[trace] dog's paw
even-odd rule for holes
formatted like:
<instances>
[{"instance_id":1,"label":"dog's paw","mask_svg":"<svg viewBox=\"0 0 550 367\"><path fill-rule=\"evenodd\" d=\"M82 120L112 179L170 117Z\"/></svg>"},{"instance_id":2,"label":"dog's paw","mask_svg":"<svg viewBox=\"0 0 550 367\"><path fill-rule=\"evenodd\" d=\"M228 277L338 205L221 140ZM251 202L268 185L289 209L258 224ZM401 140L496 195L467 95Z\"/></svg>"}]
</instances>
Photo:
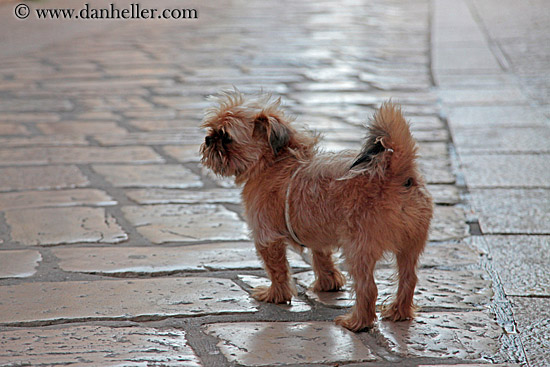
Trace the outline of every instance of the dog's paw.
<instances>
[{"instance_id":1,"label":"dog's paw","mask_svg":"<svg viewBox=\"0 0 550 367\"><path fill-rule=\"evenodd\" d=\"M338 291L345 285L346 281L345 276L340 272L336 270L332 272L332 274L321 277L316 280L312 289L316 292L334 292Z\"/></svg>"},{"instance_id":2,"label":"dog's paw","mask_svg":"<svg viewBox=\"0 0 550 367\"><path fill-rule=\"evenodd\" d=\"M382 308L381 315L384 320L394 321L393 322L409 320L414 318L414 307L401 307L392 303L391 305Z\"/></svg>"},{"instance_id":3,"label":"dog's paw","mask_svg":"<svg viewBox=\"0 0 550 367\"><path fill-rule=\"evenodd\" d=\"M279 289L276 289L272 286L269 287L265 286L260 286L253 289L252 293L252 297L258 301L277 304L286 303L290 303L292 296L292 292Z\"/></svg>"},{"instance_id":4,"label":"dog's paw","mask_svg":"<svg viewBox=\"0 0 550 367\"><path fill-rule=\"evenodd\" d=\"M373 327L375 319L369 320L357 317L354 313L349 313L344 315L339 316L335 319L335 323L351 331L356 332Z\"/></svg>"}]
</instances>

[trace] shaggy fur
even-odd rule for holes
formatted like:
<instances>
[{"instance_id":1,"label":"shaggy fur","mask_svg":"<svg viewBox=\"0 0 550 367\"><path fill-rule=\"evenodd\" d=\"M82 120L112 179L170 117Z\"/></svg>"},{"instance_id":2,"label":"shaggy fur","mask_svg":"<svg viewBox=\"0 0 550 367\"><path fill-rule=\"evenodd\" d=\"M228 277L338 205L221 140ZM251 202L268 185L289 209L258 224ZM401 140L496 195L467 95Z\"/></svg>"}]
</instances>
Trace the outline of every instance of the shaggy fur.
<instances>
[{"instance_id":1,"label":"shaggy fur","mask_svg":"<svg viewBox=\"0 0 550 367\"><path fill-rule=\"evenodd\" d=\"M209 132L201 148L202 163L221 176L234 176L237 183L244 184L242 195L247 221L252 232L257 251L271 280L271 286L256 288L253 294L257 300L276 303L289 302L295 293L286 256L286 245L303 245L312 250L315 278L314 291L337 291L345 284L345 278L335 266L331 256L334 248L342 247L349 273L353 279L356 302L350 313L337 318L335 322L355 332L372 326L376 318L375 306L377 291L373 273L376 263L386 251L393 252L397 259L399 283L396 299L381 312L384 318L396 321L413 318L413 294L417 282L416 269L418 258L424 248L432 215L432 201L416 165L417 148L399 108L391 103L385 103L372 119L363 149L359 152L321 153L316 148L318 137L296 131L280 106L280 100L267 95L247 100L237 91L224 92L214 100L218 104L207 111L202 125ZM290 224L301 243L297 243L291 237L285 218L286 192L290 184L288 203Z\"/></svg>"}]
</instances>

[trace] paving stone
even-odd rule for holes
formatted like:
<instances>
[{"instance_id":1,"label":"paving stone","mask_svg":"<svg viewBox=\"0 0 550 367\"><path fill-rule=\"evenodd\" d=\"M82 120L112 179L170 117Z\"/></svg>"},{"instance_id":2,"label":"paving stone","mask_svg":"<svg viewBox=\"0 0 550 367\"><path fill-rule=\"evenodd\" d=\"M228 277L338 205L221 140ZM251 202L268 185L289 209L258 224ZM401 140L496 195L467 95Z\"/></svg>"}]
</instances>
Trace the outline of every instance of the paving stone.
<instances>
[{"instance_id":1,"label":"paving stone","mask_svg":"<svg viewBox=\"0 0 550 367\"><path fill-rule=\"evenodd\" d=\"M186 168L180 165L170 164L163 165L94 165L93 170L102 175L112 184L117 187L155 187L178 188L182 189L202 187L203 185L199 177Z\"/></svg>"},{"instance_id":2,"label":"paving stone","mask_svg":"<svg viewBox=\"0 0 550 367\"><path fill-rule=\"evenodd\" d=\"M460 195L458 190L456 186L448 185L428 185L428 190L432 196L436 204L441 204L452 205L456 204L460 202Z\"/></svg>"},{"instance_id":3,"label":"paving stone","mask_svg":"<svg viewBox=\"0 0 550 367\"><path fill-rule=\"evenodd\" d=\"M6 149L0 149L0 165L38 165L68 163L77 163L81 164L94 163L116 163L120 162L137 163L146 163L163 162L163 159L159 156L149 147L112 147L108 148L92 147L44 147L32 148Z\"/></svg>"},{"instance_id":4,"label":"paving stone","mask_svg":"<svg viewBox=\"0 0 550 367\"><path fill-rule=\"evenodd\" d=\"M5 193L0 193L0 210L7 210L46 207L63 207L84 205L99 206L115 205L118 203L101 190L93 189L73 189L71 190L39 191L32 191Z\"/></svg>"},{"instance_id":5,"label":"paving stone","mask_svg":"<svg viewBox=\"0 0 550 367\"><path fill-rule=\"evenodd\" d=\"M500 66L492 53L483 40L479 43L475 43L473 48L472 44L464 46L455 44L451 45L447 44L433 48L432 53L433 68L436 75L442 72L464 73L473 72L487 74L498 72L501 70ZM445 102L448 96L444 94L443 97ZM465 37L464 32L460 32L460 36ZM436 35L442 32L438 31Z\"/></svg>"},{"instance_id":6,"label":"paving stone","mask_svg":"<svg viewBox=\"0 0 550 367\"><path fill-rule=\"evenodd\" d=\"M128 235L119 227L114 218L106 214L104 208L72 207L74 208L40 208L24 209L8 211L4 213L7 224L11 227L11 239L24 245L52 245L85 242L116 243L126 240Z\"/></svg>"},{"instance_id":7,"label":"paving stone","mask_svg":"<svg viewBox=\"0 0 550 367\"><path fill-rule=\"evenodd\" d=\"M93 122L77 122L71 121L69 122L47 123L40 123L36 124L37 128L45 134L57 134L61 135L74 134L82 134L87 135L103 133L114 134L123 134L127 132L126 129L119 126L114 122L95 121Z\"/></svg>"},{"instance_id":8,"label":"paving stone","mask_svg":"<svg viewBox=\"0 0 550 367\"><path fill-rule=\"evenodd\" d=\"M512 307L518 330L527 359L530 366L542 367L550 365L550 300L547 298L535 298L511 297Z\"/></svg>"},{"instance_id":9,"label":"paving stone","mask_svg":"<svg viewBox=\"0 0 550 367\"><path fill-rule=\"evenodd\" d=\"M0 332L0 364L4 366L17 366L21 365L30 366L76 364L86 366L138 366L151 365L174 366L201 366L200 361L188 344L185 331L176 329L159 329L139 327L112 327L93 325L79 325L53 328L32 328L18 329Z\"/></svg>"},{"instance_id":10,"label":"paving stone","mask_svg":"<svg viewBox=\"0 0 550 367\"><path fill-rule=\"evenodd\" d=\"M14 123L0 123L0 135L25 135L29 133L27 128L23 125Z\"/></svg>"},{"instance_id":11,"label":"paving stone","mask_svg":"<svg viewBox=\"0 0 550 367\"><path fill-rule=\"evenodd\" d=\"M434 241L445 241L455 239L460 239L466 237L468 233L468 227L466 223L466 217L464 211L460 208L456 207L440 206L436 205L434 209L434 215L431 223L429 240Z\"/></svg>"},{"instance_id":12,"label":"paving stone","mask_svg":"<svg viewBox=\"0 0 550 367\"><path fill-rule=\"evenodd\" d=\"M42 260L41 254L35 250L4 250L0 252L0 278L21 278L33 276L36 272L36 268Z\"/></svg>"},{"instance_id":13,"label":"paving stone","mask_svg":"<svg viewBox=\"0 0 550 367\"><path fill-rule=\"evenodd\" d=\"M430 312L435 309L462 309L466 310L479 309L485 309L493 293L491 288L492 284L486 273L481 270L444 270L423 268L417 272L419 279L415 294L415 302L420 308L420 312ZM307 288L306 295L311 299L330 307L339 308L351 307L355 302L355 298L352 294L352 283L350 279L342 290L338 292L314 292L310 287L314 281L314 273L310 271L294 275L300 285ZM375 275L378 292L377 307L388 303L396 294L395 269L381 268L375 271Z\"/></svg>"},{"instance_id":14,"label":"paving stone","mask_svg":"<svg viewBox=\"0 0 550 367\"><path fill-rule=\"evenodd\" d=\"M130 190L126 192L127 197L139 204L194 204L205 203L207 204L220 203L241 204L241 189L227 188L222 189L198 190L163 189L149 188L147 189L142 189Z\"/></svg>"},{"instance_id":15,"label":"paving stone","mask_svg":"<svg viewBox=\"0 0 550 367\"><path fill-rule=\"evenodd\" d=\"M188 144L190 145L166 146L162 147L165 153L172 157L178 161L183 163L192 162L199 162L201 158L199 153L200 149L200 144Z\"/></svg>"},{"instance_id":16,"label":"paving stone","mask_svg":"<svg viewBox=\"0 0 550 367\"><path fill-rule=\"evenodd\" d=\"M262 366L308 364L316 363L321 364L348 362L362 362L375 361L376 357L372 353L355 334L328 322L279 322L275 323L263 322L242 322L238 323L220 323L208 325L205 329L207 333L220 339L218 346L227 359L231 362L247 366Z\"/></svg>"},{"instance_id":17,"label":"paving stone","mask_svg":"<svg viewBox=\"0 0 550 367\"><path fill-rule=\"evenodd\" d=\"M545 124L548 119L541 113L534 108L526 106L469 106L467 107L455 107L450 110L448 117L449 124L453 129L462 128L492 128L523 127L545 127Z\"/></svg>"},{"instance_id":18,"label":"paving stone","mask_svg":"<svg viewBox=\"0 0 550 367\"><path fill-rule=\"evenodd\" d=\"M197 128L193 129L186 129L189 130L185 132L178 131L170 131L168 132L160 131L140 132L124 134L110 134L112 133L93 136L101 145L106 146L137 145L158 145L181 144L199 143L203 141L205 134Z\"/></svg>"},{"instance_id":19,"label":"paving stone","mask_svg":"<svg viewBox=\"0 0 550 367\"><path fill-rule=\"evenodd\" d=\"M418 162L419 167L425 179L428 184L454 184L456 180L454 174L452 173L451 162L447 159L428 159L430 158L423 159L421 158Z\"/></svg>"},{"instance_id":20,"label":"paving stone","mask_svg":"<svg viewBox=\"0 0 550 367\"><path fill-rule=\"evenodd\" d=\"M101 252L95 247L65 248L52 248L52 253L59 258L59 267L65 271L104 274L122 274L127 273L150 274L157 274L185 271L194 271L257 270L262 269L262 264L257 255L253 244L249 242L238 242L234 243L211 243L178 247L129 247L101 248ZM302 270L311 268L308 264L304 262L298 254L288 250L288 257L290 265L294 269Z\"/></svg>"},{"instance_id":21,"label":"paving stone","mask_svg":"<svg viewBox=\"0 0 550 367\"><path fill-rule=\"evenodd\" d=\"M425 268L439 268L445 270L452 268L470 267L479 263L481 254L480 252L461 241L453 241L451 242L428 242L423 253L420 258L419 262L419 266Z\"/></svg>"},{"instance_id":22,"label":"paving stone","mask_svg":"<svg viewBox=\"0 0 550 367\"><path fill-rule=\"evenodd\" d=\"M77 146L90 145L84 136L70 135L38 135L40 136L24 137L20 137L0 138L0 146L5 147L18 147L29 146L33 147L40 146Z\"/></svg>"},{"instance_id":23,"label":"paving stone","mask_svg":"<svg viewBox=\"0 0 550 367\"><path fill-rule=\"evenodd\" d=\"M31 99L9 98L3 98L0 102L0 111L7 112L56 112L69 111L73 109L72 103L68 100L60 98L35 98Z\"/></svg>"},{"instance_id":24,"label":"paving stone","mask_svg":"<svg viewBox=\"0 0 550 367\"><path fill-rule=\"evenodd\" d=\"M480 237L476 236L472 237L474 243L481 241L486 245L489 252L489 258L494 269L498 274L505 292L507 296L550 296L550 275L548 271L548 265L550 262L550 254L547 247L550 243L550 236L509 236L486 236Z\"/></svg>"},{"instance_id":25,"label":"paving stone","mask_svg":"<svg viewBox=\"0 0 550 367\"><path fill-rule=\"evenodd\" d=\"M414 321L397 322L381 321L377 324L380 335L380 343L387 346L392 352L402 356L413 356L431 358L451 358L489 362L497 362L503 358L499 356L500 344L498 340L502 334L502 330L492 318L485 312L477 311L473 312L451 312L427 314L420 314Z\"/></svg>"},{"instance_id":26,"label":"paving stone","mask_svg":"<svg viewBox=\"0 0 550 367\"><path fill-rule=\"evenodd\" d=\"M293 295L291 302L282 304L276 304L275 306L289 312L306 312L311 310L311 306L299 298ZM255 276L251 275L239 275L238 278L247 285L250 289L249 291L251 292L253 288L261 286L270 286L271 282L268 278Z\"/></svg>"},{"instance_id":27,"label":"paving stone","mask_svg":"<svg viewBox=\"0 0 550 367\"><path fill-rule=\"evenodd\" d=\"M550 153L550 146L548 143L550 140L550 128L538 128L534 127L528 128L516 128L510 127L503 129L486 129L482 128L470 129L456 129L453 133L453 139L458 151L460 155L468 154L491 153L499 153L505 155L511 153Z\"/></svg>"},{"instance_id":28,"label":"paving stone","mask_svg":"<svg viewBox=\"0 0 550 367\"><path fill-rule=\"evenodd\" d=\"M248 240L248 230L246 224L238 218L237 214L226 209L219 205L204 204L206 205L165 205L143 206L128 206L121 208L127 219L135 226L139 232L154 243L177 242L187 242L204 241L225 240L229 241Z\"/></svg>"},{"instance_id":29,"label":"paving stone","mask_svg":"<svg viewBox=\"0 0 550 367\"><path fill-rule=\"evenodd\" d=\"M89 181L76 166L70 165L66 166L29 167L5 168L0 168L0 191L24 190L35 189L45 190L48 189L56 189L80 187L89 186Z\"/></svg>"},{"instance_id":30,"label":"paving stone","mask_svg":"<svg viewBox=\"0 0 550 367\"><path fill-rule=\"evenodd\" d=\"M174 120L167 119L165 120L137 120L127 121L130 125L138 129L146 131L166 131L164 130L172 131L176 131L180 130L184 127L188 127L186 123L178 119ZM193 121L193 125L189 127L196 127L198 125L196 121Z\"/></svg>"},{"instance_id":31,"label":"paving stone","mask_svg":"<svg viewBox=\"0 0 550 367\"><path fill-rule=\"evenodd\" d=\"M0 293L2 301L0 305L0 324L35 324L39 322L48 323L75 320L95 320L99 319L112 320L155 319L176 316L197 316L228 313L254 312L257 308L248 294L231 281L226 279L194 277L185 278L169 278L118 280L44 282L26 283L8 286L0 286Z\"/></svg>"},{"instance_id":32,"label":"paving stone","mask_svg":"<svg viewBox=\"0 0 550 367\"><path fill-rule=\"evenodd\" d=\"M461 165L465 175L467 184L471 188L506 187L539 187L550 188L550 173L549 166L550 154L531 155L523 154L501 154L497 155L460 155Z\"/></svg>"},{"instance_id":33,"label":"paving stone","mask_svg":"<svg viewBox=\"0 0 550 367\"><path fill-rule=\"evenodd\" d=\"M442 99L444 104L452 106L461 105L484 105L505 104L527 104L528 100L519 88L515 87L488 89L484 89L477 87L479 88L465 89L443 89L438 92L439 95Z\"/></svg>"},{"instance_id":34,"label":"paving stone","mask_svg":"<svg viewBox=\"0 0 550 367\"><path fill-rule=\"evenodd\" d=\"M471 195L474 208L478 217L483 234L550 234L550 212L547 210L550 206L550 190L536 189L473 189Z\"/></svg>"},{"instance_id":35,"label":"paving stone","mask_svg":"<svg viewBox=\"0 0 550 367\"><path fill-rule=\"evenodd\" d=\"M0 121L19 124L25 122L29 122L33 123L40 122L56 122L60 120L60 113L39 112L41 113L26 112L12 113L4 111L3 112L0 118Z\"/></svg>"}]
</instances>

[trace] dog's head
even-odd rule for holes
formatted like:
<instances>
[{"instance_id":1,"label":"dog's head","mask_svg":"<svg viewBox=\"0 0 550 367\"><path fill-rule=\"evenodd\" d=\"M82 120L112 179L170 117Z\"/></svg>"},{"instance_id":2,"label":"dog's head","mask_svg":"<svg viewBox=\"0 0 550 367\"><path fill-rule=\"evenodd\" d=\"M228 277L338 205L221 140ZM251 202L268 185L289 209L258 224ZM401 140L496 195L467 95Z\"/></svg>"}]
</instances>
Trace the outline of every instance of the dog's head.
<instances>
[{"instance_id":1,"label":"dog's head","mask_svg":"<svg viewBox=\"0 0 550 367\"><path fill-rule=\"evenodd\" d=\"M272 161L288 150L295 131L289 124L289 120L280 107L280 99L274 99L269 95L263 95L247 100L238 90L222 92L219 96L211 98L217 104L207 110L201 126L207 130L207 135L200 149L202 163L217 174L224 176L235 176L237 180L253 167L261 161Z\"/></svg>"}]
</instances>

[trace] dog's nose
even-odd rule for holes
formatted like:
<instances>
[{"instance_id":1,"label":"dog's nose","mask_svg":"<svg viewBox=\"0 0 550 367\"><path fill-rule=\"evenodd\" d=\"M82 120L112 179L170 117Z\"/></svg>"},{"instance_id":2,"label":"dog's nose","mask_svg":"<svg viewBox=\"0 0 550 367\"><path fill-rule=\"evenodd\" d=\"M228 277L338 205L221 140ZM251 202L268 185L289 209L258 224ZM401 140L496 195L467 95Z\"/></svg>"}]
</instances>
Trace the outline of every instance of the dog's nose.
<instances>
[{"instance_id":1,"label":"dog's nose","mask_svg":"<svg viewBox=\"0 0 550 367\"><path fill-rule=\"evenodd\" d=\"M211 145L212 143L212 137L210 136L206 136L205 139L205 144L207 147Z\"/></svg>"}]
</instances>

